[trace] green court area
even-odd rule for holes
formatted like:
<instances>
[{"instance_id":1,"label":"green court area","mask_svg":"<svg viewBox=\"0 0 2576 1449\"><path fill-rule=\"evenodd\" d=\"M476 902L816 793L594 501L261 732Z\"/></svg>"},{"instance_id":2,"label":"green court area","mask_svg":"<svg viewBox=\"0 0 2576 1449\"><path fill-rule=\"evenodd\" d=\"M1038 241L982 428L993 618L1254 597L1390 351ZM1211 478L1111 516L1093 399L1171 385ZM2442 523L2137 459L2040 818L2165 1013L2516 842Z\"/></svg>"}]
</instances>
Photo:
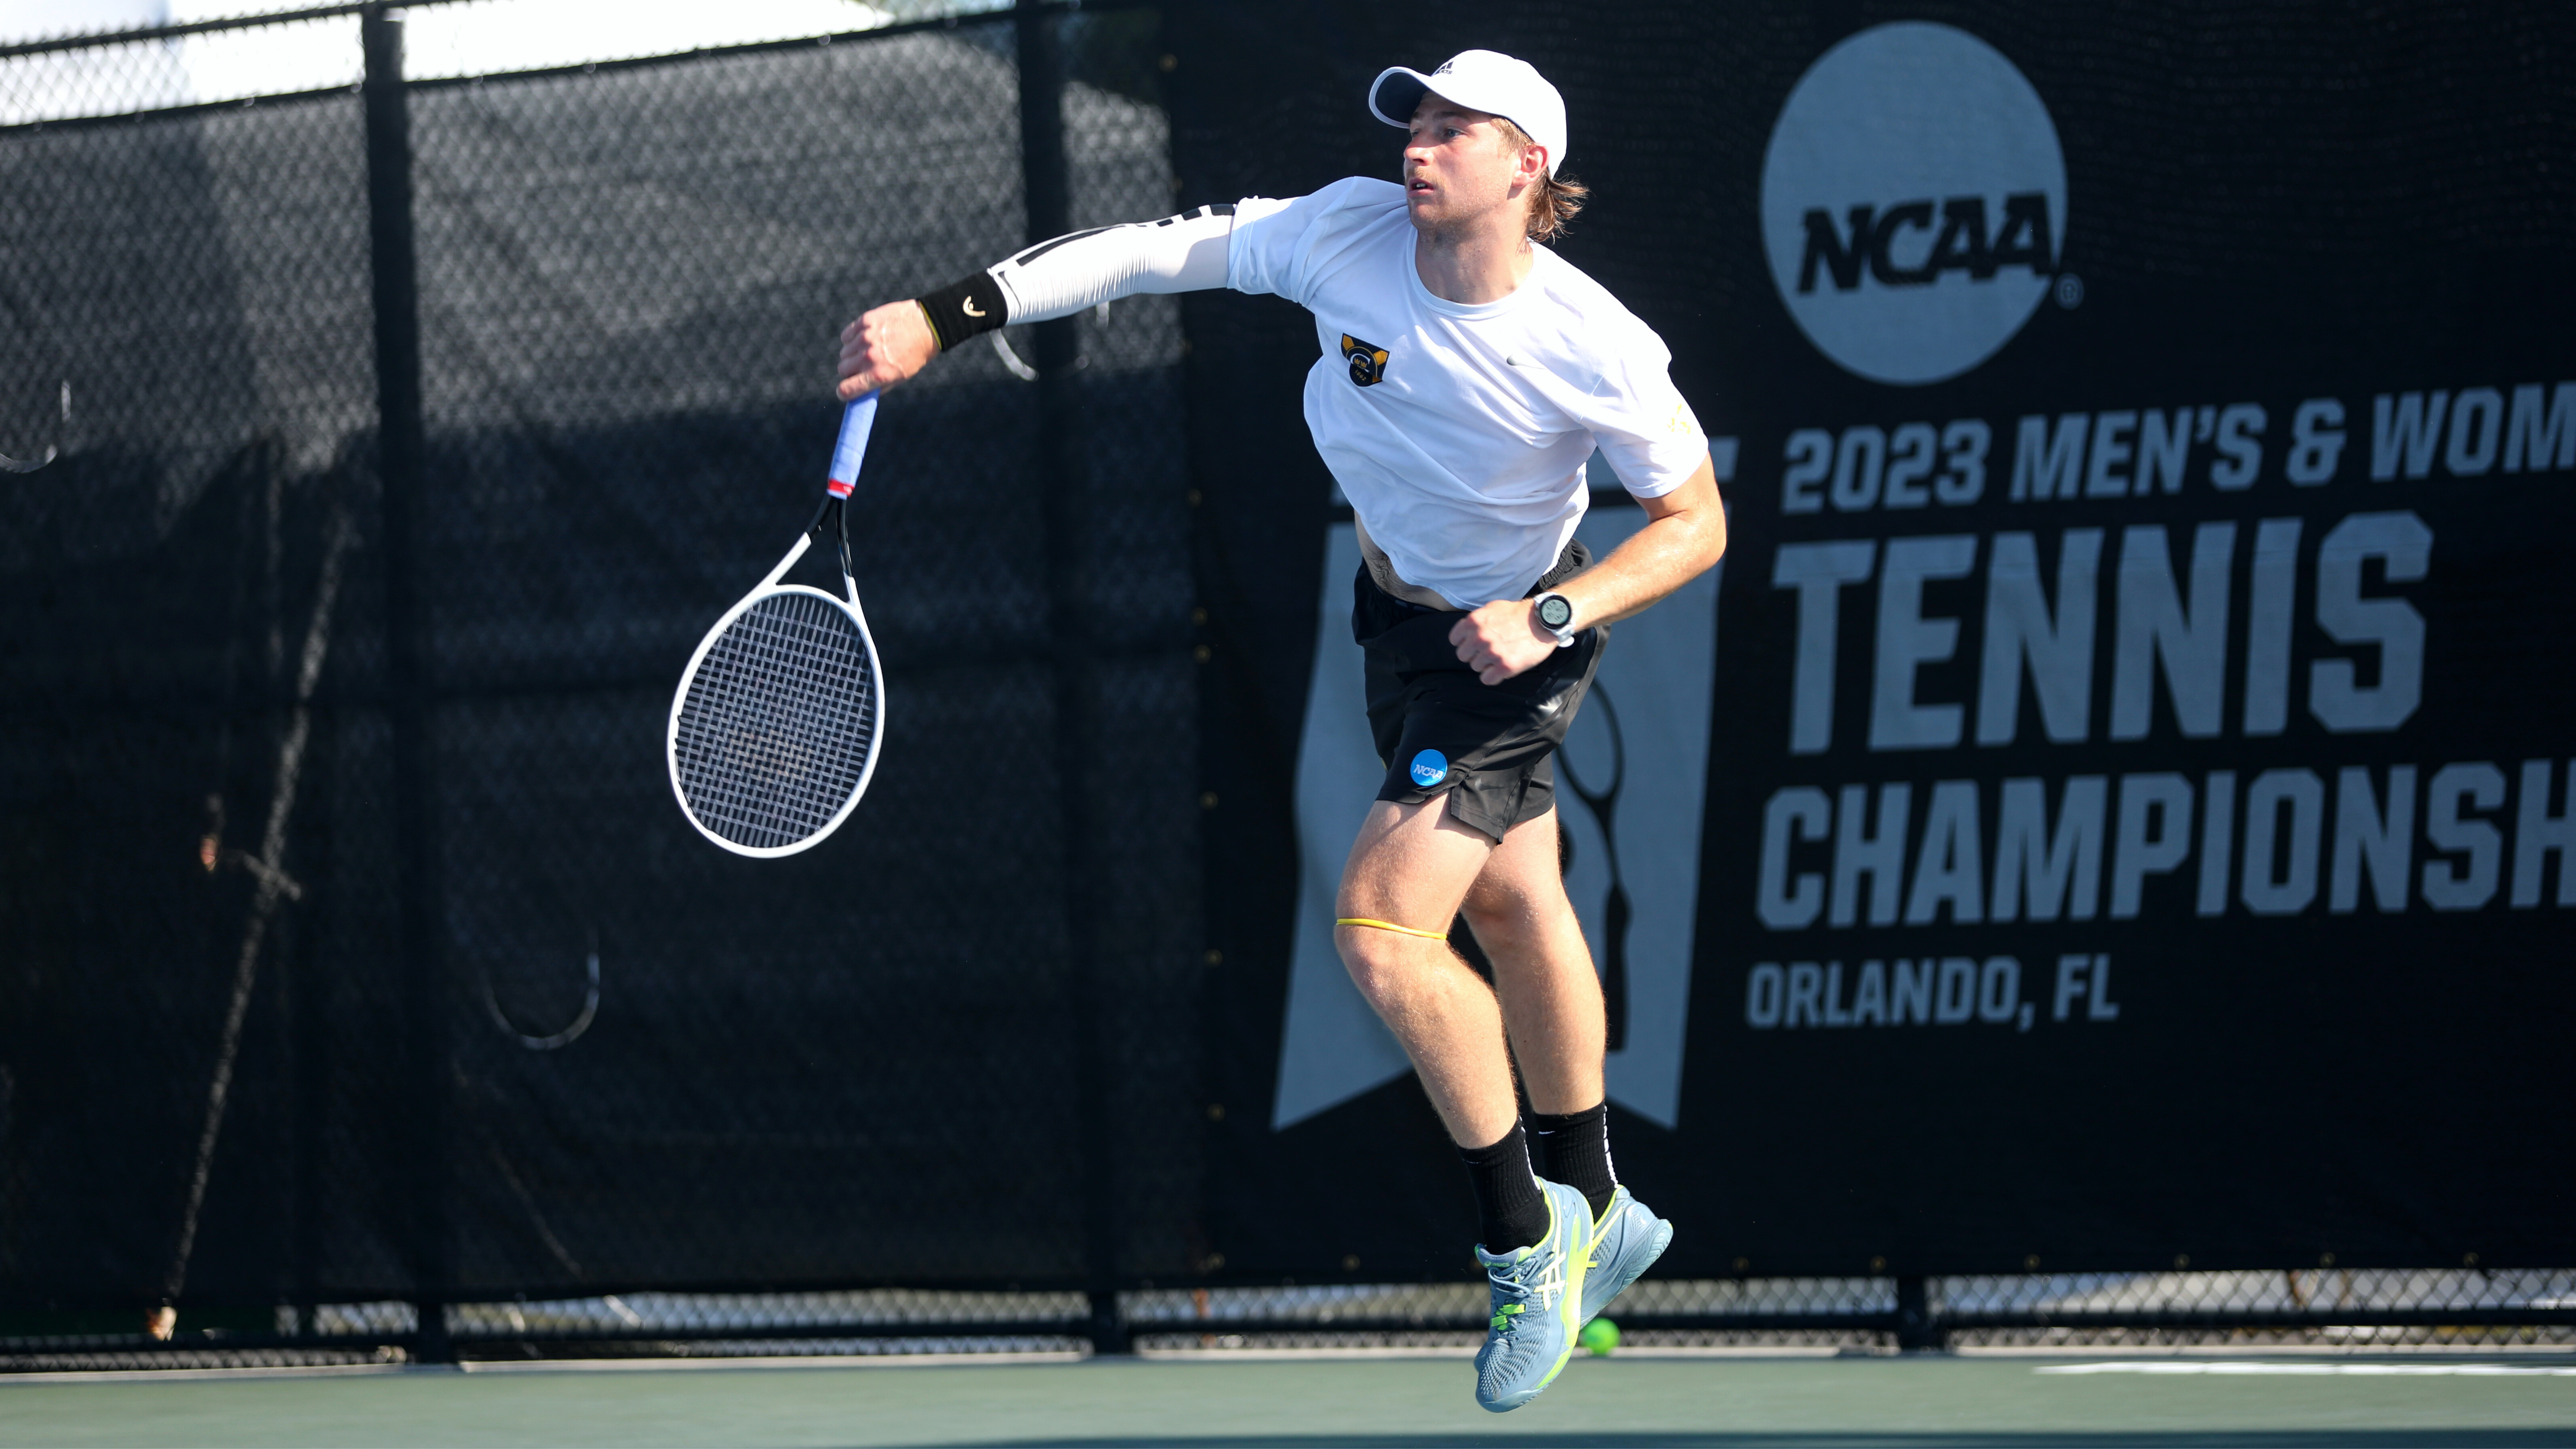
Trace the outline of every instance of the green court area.
<instances>
[{"instance_id":1,"label":"green court area","mask_svg":"<svg viewBox=\"0 0 2576 1449\"><path fill-rule=\"evenodd\" d=\"M1460 1359L1173 1360L925 1366L542 1368L468 1372L417 1370L291 1377L0 1381L0 1445L322 1445L1277 1446L1526 1444L1814 1449L2343 1449L2456 1446L2460 1449L2576 1449L2576 1365L2564 1360L2477 1365L2439 1360L2138 1361L2132 1365L2003 1358L1629 1358L1576 1361L1536 1405L1496 1418L1471 1404L1471 1367Z\"/></svg>"}]
</instances>

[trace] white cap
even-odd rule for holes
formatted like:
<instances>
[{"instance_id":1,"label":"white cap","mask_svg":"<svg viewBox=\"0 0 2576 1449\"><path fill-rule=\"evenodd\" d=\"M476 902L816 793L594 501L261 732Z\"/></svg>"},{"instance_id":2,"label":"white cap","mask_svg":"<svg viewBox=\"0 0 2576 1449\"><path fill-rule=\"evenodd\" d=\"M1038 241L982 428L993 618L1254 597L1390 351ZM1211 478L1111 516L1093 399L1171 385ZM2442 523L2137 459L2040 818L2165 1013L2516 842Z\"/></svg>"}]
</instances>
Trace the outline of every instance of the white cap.
<instances>
[{"instance_id":1,"label":"white cap","mask_svg":"<svg viewBox=\"0 0 2576 1449\"><path fill-rule=\"evenodd\" d=\"M1370 88L1369 105L1375 117L1404 129L1426 90L1462 106L1507 118L1545 149L1549 175L1561 164L1567 141L1566 114L1561 94L1527 62L1489 50L1473 49L1461 52L1428 75L1403 67L1390 67L1378 76Z\"/></svg>"}]
</instances>

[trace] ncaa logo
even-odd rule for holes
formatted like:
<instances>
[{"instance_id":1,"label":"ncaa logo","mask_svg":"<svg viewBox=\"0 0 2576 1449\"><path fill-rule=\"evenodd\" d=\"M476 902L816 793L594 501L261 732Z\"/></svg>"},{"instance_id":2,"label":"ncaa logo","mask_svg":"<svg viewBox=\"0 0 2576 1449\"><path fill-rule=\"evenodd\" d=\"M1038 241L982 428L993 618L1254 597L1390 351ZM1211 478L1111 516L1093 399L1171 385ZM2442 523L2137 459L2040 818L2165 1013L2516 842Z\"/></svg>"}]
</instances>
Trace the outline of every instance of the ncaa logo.
<instances>
[{"instance_id":1,"label":"ncaa logo","mask_svg":"<svg viewBox=\"0 0 2576 1449\"><path fill-rule=\"evenodd\" d=\"M1448 773L1448 762L1443 754L1435 749L1424 749L1418 753L1410 763L1409 775L1417 787L1427 788L1440 783Z\"/></svg>"},{"instance_id":2,"label":"ncaa logo","mask_svg":"<svg viewBox=\"0 0 2576 1449\"><path fill-rule=\"evenodd\" d=\"M1909 386L1946 380L1978 366L2017 334L2050 289L2065 231L2067 193L2063 152L2047 109L2025 77L1997 50L1961 29L1937 23L1900 21L1851 35L1816 61L1791 91L1769 142L1762 180L1762 227L1771 273L1785 305L1805 335L1840 366L1872 381Z\"/></svg>"}]
</instances>

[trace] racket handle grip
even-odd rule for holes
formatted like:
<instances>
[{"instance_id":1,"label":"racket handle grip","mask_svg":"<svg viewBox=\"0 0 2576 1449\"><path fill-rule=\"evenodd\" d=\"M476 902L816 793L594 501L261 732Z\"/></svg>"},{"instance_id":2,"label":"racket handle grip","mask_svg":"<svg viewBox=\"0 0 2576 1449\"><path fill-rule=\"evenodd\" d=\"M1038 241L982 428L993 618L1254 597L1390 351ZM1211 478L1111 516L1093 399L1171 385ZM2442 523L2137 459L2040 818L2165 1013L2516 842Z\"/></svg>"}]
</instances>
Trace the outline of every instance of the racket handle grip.
<instances>
[{"instance_id":1,"label":"racket handle grip","mask_svg":"<svg viewBox=\"0 0 2576 1449\"><path fill-rule=\"evenodd\" d=\"M877 412L879 394L871 390L847 404L828 476L827 490L834 496L846 498L851 492L860 468Z\"/></svg>"}]
</instances>

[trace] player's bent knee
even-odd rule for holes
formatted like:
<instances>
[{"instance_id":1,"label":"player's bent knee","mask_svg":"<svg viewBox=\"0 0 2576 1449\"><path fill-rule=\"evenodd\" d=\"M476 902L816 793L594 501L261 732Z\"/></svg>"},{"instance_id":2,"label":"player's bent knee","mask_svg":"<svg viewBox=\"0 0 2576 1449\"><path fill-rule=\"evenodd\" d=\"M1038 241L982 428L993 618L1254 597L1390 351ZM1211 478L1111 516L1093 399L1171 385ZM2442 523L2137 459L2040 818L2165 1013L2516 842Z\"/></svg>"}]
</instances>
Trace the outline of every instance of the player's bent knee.
<instances>
[{"instance_id":1,"label":"player's bent knee","mask_svg":"<svg viewBox=\"0 0 2576 1449\"><path fill-rule=\"evenodd\" d=\"M1561 879L1553 875L1533 876L1491 876L1479 880L1461 904L1461 913L1482 941L1498 933L1527 931L1552 918L1573 913Z\"/></svg>"},{"instance_id":2,"label":"player's bent knee","mask_svg":"<svg viewBox=\"0 0 2576 1449\"><path fill-rule=\"evenodd\" d=\"M1515 909L1500 908L1495 901L1472 899L1461 903L1460 915L1480 946L1489 949L1494 942L1510 939L1520 930L1521 913Z\"/></svg>"},{"instance_id":3,"label":"player's bent knee","mask_svg":"<svg viewBox=\"0 0 2576 1449\"><path fill-rule=\"evenodd\" d=\"M1430 942L1406 934L1345 922L1336 927L1338 952L1356 987L1373 1006L1401 991L1403 982L1424 970Z\"/></svg>"},{"instance_id":4,"label":"player's bent knee","mask_svg":"<svg viewBox=\"0 0 2576 1449\"><path fill-rule=\"evenodd\" d=\"M1355 987L1372 1008L1383 1011L1383 1003L1393 994L1394 976L1402 970L1402 964L1387 960L1383 954L1357 948L1345 941L1341 951L1341 958Z\"/></svg>"}]
</instances>

